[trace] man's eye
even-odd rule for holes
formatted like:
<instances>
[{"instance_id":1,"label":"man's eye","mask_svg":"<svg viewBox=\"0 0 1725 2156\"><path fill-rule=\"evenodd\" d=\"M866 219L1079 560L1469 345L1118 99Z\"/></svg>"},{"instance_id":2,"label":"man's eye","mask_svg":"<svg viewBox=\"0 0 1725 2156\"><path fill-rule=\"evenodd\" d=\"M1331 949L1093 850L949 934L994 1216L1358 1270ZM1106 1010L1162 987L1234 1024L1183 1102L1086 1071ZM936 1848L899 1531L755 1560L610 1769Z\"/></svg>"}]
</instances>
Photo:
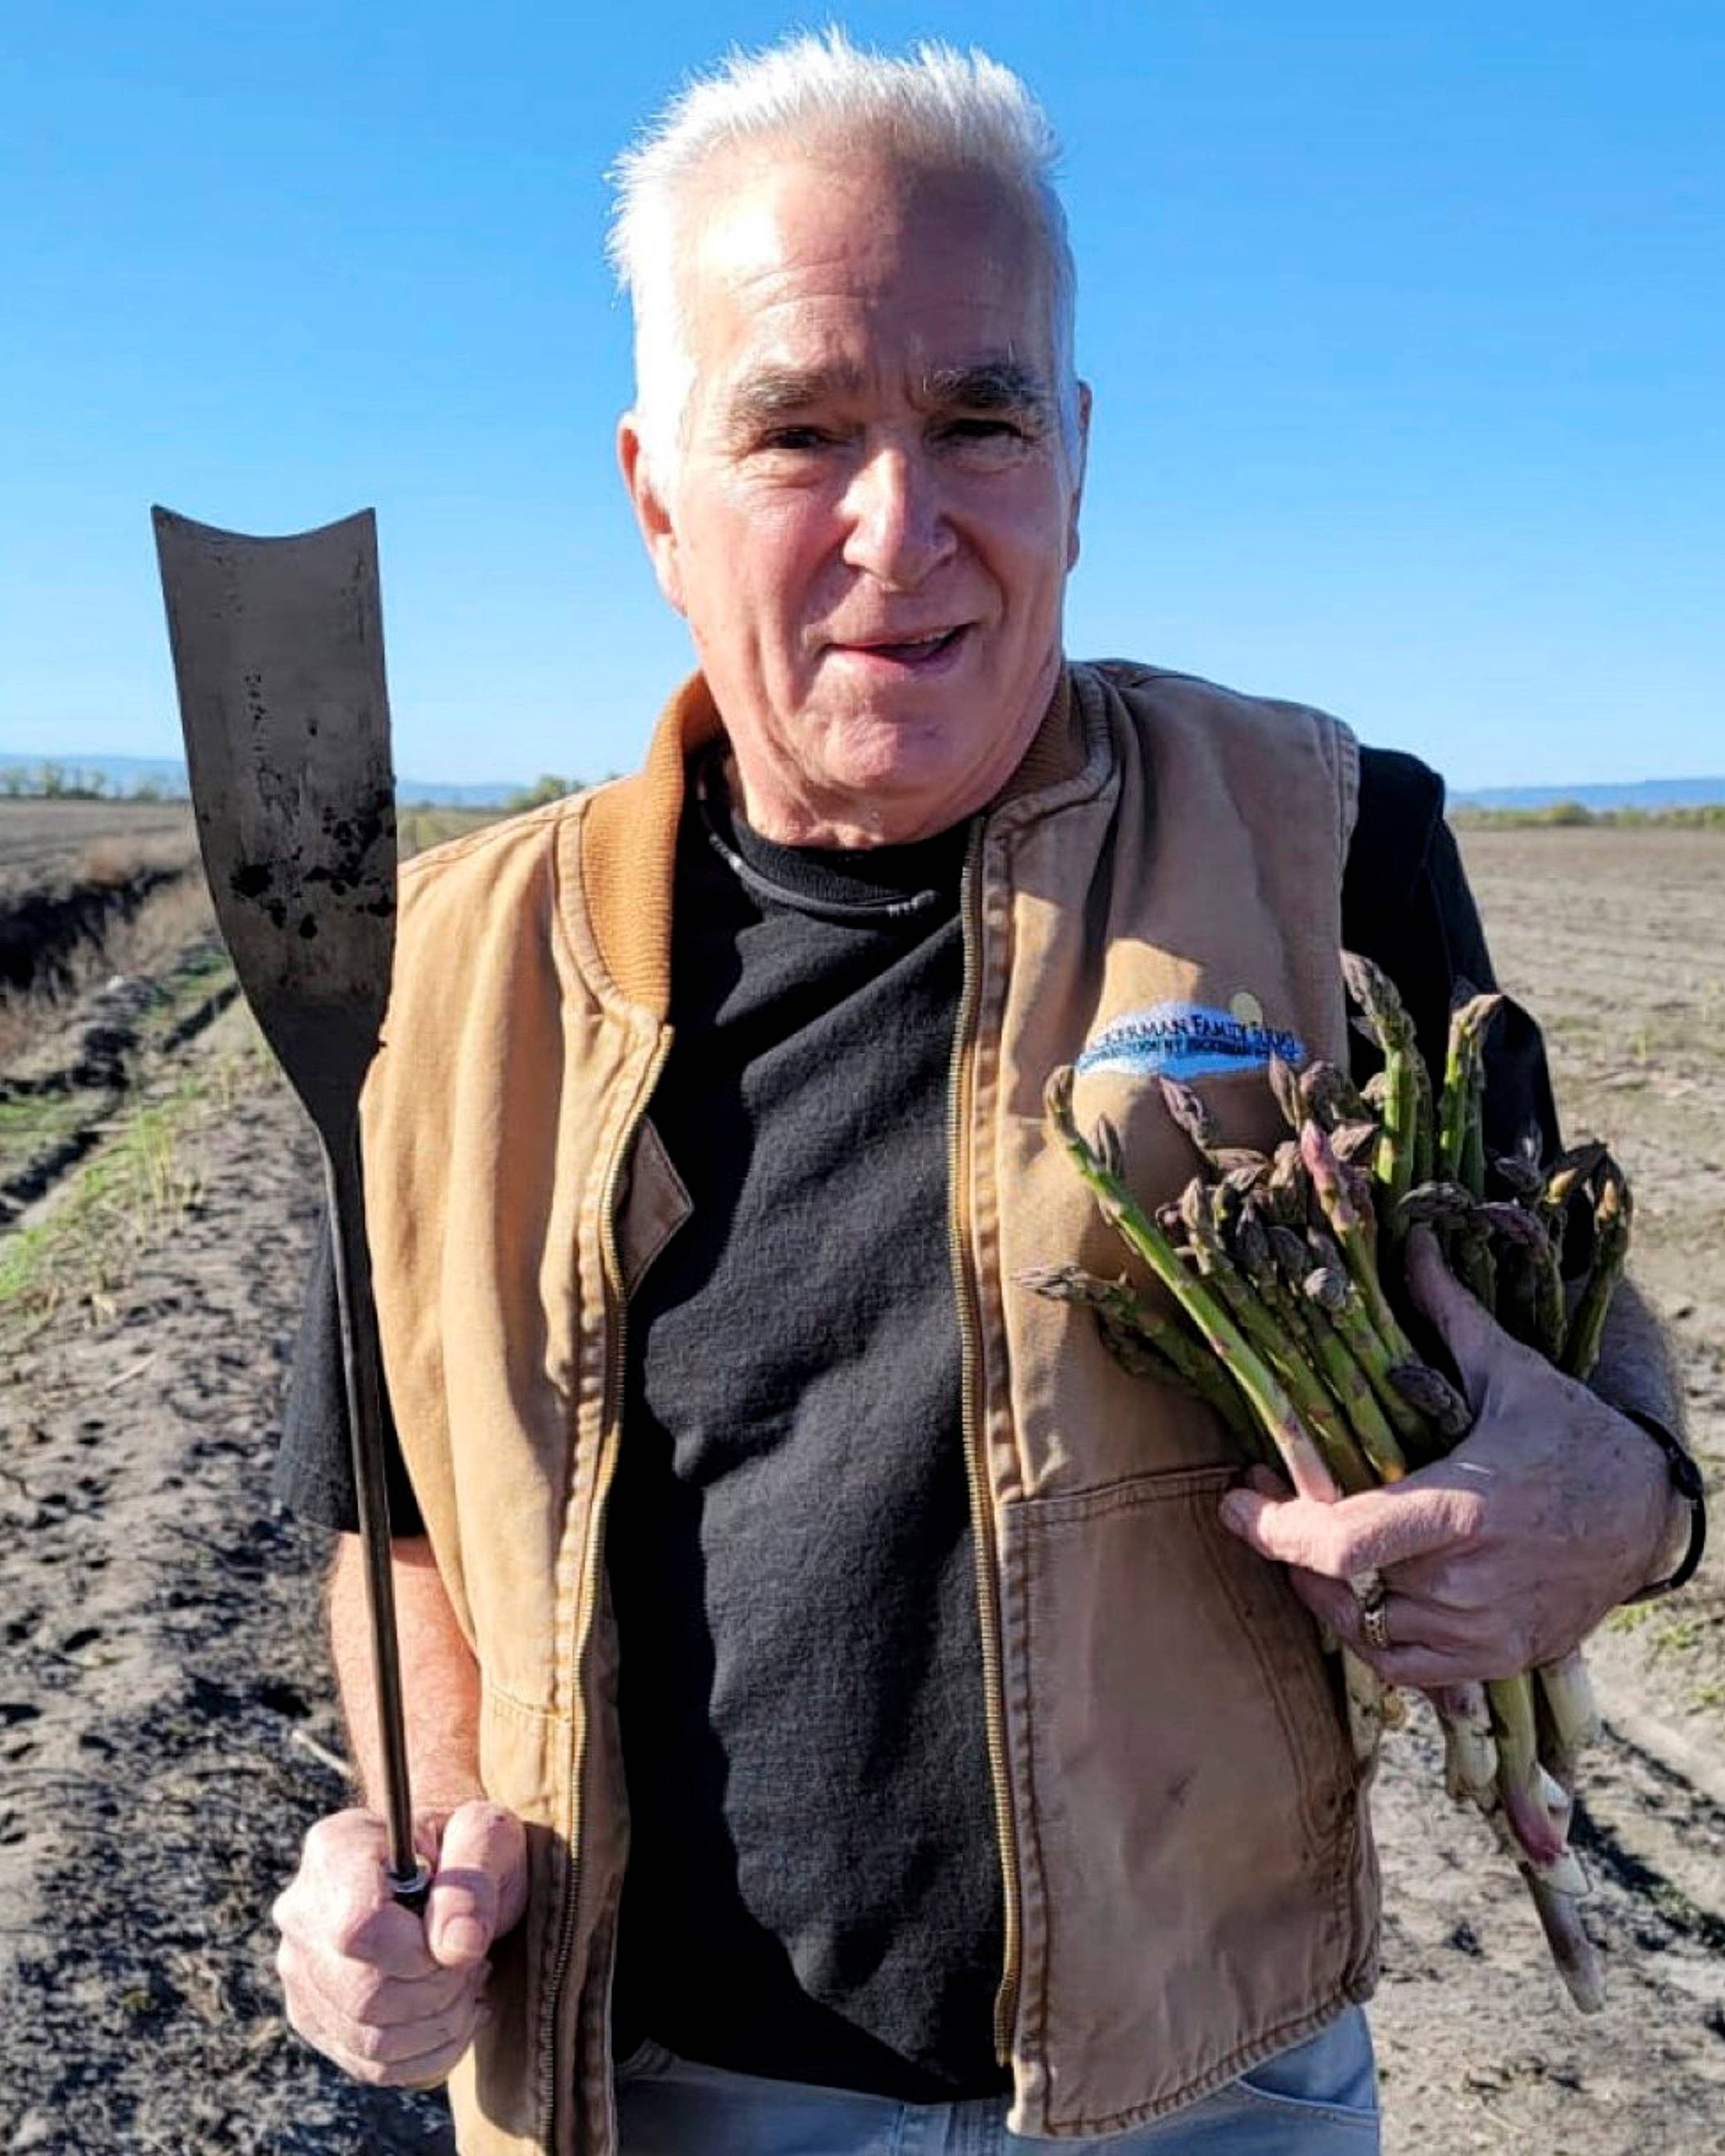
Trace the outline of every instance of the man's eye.
<instances>
[{"instance_id":1,"label":"man's eye","mask_svg":"<svg viewBox=\"0 0 1725 2156\"><path fill-rule=\"evenodd\" d=\"M824 446L829 437L814 426L800 425L778 428L764 437L762 446L768 449L806 451Z\"/></svg>"},{"instance_id":2,"label":"man's eye","mask_svg":"<svg viewBox=\"0 0 1725 2156\"><path fill-rule=\"evenodd\" d=\"M947 424L943 431L947 439L959 443L1010 441L1021 438L1023 429L1011 420L997 417L977 417L956 419Z\"/></svg>"}]
</instances>

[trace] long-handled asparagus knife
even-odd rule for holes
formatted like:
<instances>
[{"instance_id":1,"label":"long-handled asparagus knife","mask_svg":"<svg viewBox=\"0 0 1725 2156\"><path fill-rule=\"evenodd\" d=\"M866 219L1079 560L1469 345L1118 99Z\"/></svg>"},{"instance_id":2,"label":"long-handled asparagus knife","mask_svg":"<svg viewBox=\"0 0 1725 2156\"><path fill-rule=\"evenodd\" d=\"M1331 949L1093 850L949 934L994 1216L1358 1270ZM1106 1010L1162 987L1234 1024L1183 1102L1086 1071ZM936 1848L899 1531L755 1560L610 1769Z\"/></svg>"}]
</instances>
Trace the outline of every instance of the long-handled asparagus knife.
<instances>
[{"instance_id":1,"label":"long-handled asparagus knife","mask_svg":"<svg viewBox=\"0 0 1725 2156\"><path fill-rule=\"evenodd\" d=\"M389 985L396 906L396 828L374 518L370 511L303 535L259 539L199 525L157 507L153 515L196 820L217 917L245 997L280 1064L315 1124L322 1151L336 1265L345 1384L371 1624L393 1893L403 1902L420 1902L429 1876L414 1851L382 1454L378 1339L367 1255L358 1154L359 1095L377 1044Z\"/></svg>"}]
</instances>

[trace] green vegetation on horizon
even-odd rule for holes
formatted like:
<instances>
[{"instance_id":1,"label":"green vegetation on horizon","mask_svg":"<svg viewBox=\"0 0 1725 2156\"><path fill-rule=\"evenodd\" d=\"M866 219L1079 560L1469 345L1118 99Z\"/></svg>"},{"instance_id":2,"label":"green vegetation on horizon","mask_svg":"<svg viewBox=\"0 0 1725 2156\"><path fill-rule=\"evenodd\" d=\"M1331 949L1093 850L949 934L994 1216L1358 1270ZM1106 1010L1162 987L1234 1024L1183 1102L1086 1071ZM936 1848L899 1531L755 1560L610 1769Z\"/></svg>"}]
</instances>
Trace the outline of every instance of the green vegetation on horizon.
<instances>
[{"instance_id":1,"label":"green vegetation on horizon","mask_svg":"<svg viewBox=\"0 0 1725 2156\"><path fill-rule=\"evenodd\" d=\"M144 773L126 787L120 787L101 771L45 761L35 764L12 763L0 765L0 796L10 799L61 799L64 800L157 803L186 798L183 788L170 788L160 780Z\"/></svg>"},{"instance_id":2,"label":"green vegetation on horizon","mask_svg":"<svg viewBox=\"0 0 1725 2156\"><path fill-rule=\"evenodd\" d=\"M1676 804L1653 809L1636 808L1594 808L1577 800L1561 800L1534 808L1483 807L1455 803L1447 811L1450 824L1461 829L1551 829L1597 828L1725 829L1725 803Z\"/></svg>"},{"instance_id":3,"label":"green vegetation on horizon","mask_svg":"<svg viewBox=\"0 0 1725 2156\"><path fill-rule=\"evenodd\" d=\"M144 772L125 783L102 769L46 761L0 762L0 798L13 799L157 803L188 799L186 786ZM422 799L412 791L413 781L399 791L403 814L442 808L457 814L493 816L533 808L581 790L588 782L581 778L546 773L528 786L505 793L493 804Z\"/></svg>"}]
</instances>

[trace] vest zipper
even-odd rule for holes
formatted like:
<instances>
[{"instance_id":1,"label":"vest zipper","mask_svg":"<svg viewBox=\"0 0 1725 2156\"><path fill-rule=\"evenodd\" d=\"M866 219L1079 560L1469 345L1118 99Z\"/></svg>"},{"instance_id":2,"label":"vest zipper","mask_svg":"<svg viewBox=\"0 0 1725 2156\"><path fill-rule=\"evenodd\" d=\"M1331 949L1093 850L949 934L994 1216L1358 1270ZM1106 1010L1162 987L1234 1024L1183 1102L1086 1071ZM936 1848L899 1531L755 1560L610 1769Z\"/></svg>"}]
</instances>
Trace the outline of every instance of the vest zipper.
<instances>
[{"instance_id":1,"label":"vest zipper","mask_svg":"<svg viewBox=\"0 0 1725 2156\"><path fill-rule=\"evenodd\" d=\"M997 2062L1010 2066L1020 1973L1020 1900L1017 1844L1007 1763L999 1599L999 1564L993 1507L979 1429L977 1373L978 1332L966 1172L978 997L978 947L983 932L978 892L983 826L979 818L973 828L963 870L961 888L963 972L948 1091L947 1146L950 1249L961 1336L961 1421L972 1520L983 1675L986 1741L1002 1876L1004 1912L1003 1972L994 2005L993 2039Z\"/></svg>"},{"instance_id":2,"label":"vest zipper","mask_svg":"<svg viewBox=\"0 0 1725 2156\"><path fill-rule=\"evenodd\" d=\"M625 1161L670 1048L670 1029L661 1029L634 1111L627 1121L607 1173L599 1215L602 1262L613 1320L609 1326L593 1503L583 1556L575 1622L577 1661L574 1678L575 1695L581 1702L581 1744L572 1764L570 1800L576 1804L591 1730L583 1698L583 1670L591 1635L603 1549L605 1519L614 1470L626 1363L627 1299L615 1244L615 1212ZM556 2156L558 2099L577 2091L561 2089L556 2067L555 2023L572 1948L583 1878L579 1833L569 1835L569 1863L562 1917L547 1986L540 2032L542 2140L547 2156ZM582 2061L570 2061L578 2083ZM617 2140L614 2116L609 2131L613 2147Z\"/></svg>"}]
</instances>

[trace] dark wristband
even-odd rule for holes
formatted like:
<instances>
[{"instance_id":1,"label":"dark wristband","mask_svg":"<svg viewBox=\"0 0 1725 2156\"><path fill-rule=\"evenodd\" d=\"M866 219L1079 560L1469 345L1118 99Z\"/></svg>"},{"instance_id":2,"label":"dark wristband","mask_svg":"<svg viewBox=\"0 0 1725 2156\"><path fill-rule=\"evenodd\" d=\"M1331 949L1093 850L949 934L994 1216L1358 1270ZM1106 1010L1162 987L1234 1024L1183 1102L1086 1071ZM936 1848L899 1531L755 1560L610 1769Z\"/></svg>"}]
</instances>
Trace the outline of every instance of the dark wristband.
<instances>
[{"instance_id":1,"label":"dark wristband","mask_svg":"<svg viewBox=\"0 0 1725 2156\"><path fill-rule=\"evenodd\" d=\"M1697 1462L1674 1435L1651 1416L1627 1408L1620 1410L1645 1432L1666 1456L1671 1486L1690 1507L1690 1536L1686 1551L1674 1570L1665 1579L1648 1584L1628 1599L1631 1604L1663 1596L1685 1585L1697 1571L1706 1548L1707 1522L1704 1481Z\"/></svg>"}]
</instances>

